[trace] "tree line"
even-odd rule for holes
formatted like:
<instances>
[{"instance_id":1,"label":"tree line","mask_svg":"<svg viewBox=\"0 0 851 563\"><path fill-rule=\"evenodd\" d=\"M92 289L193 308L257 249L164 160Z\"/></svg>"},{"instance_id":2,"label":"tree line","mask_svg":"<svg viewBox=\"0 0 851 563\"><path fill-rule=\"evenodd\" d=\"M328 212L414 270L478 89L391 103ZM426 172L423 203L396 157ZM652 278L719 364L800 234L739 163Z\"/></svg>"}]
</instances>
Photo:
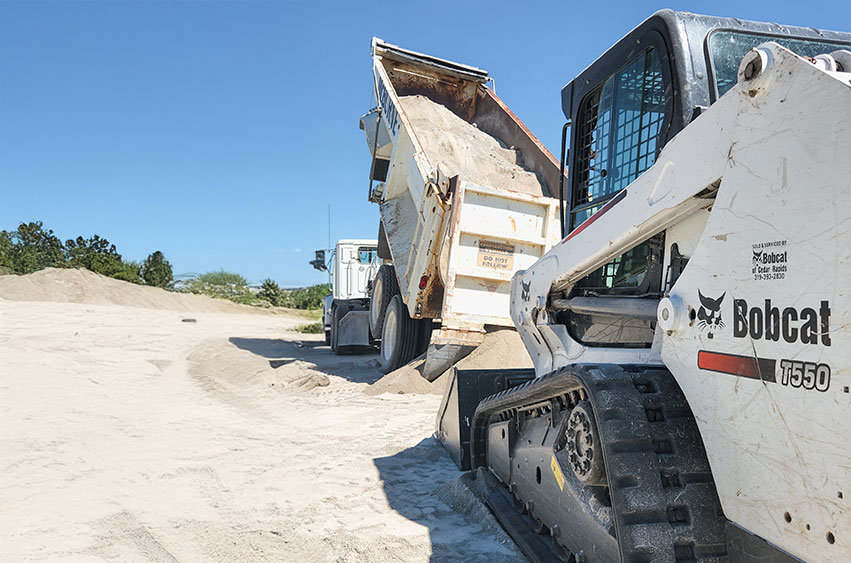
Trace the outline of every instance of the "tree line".
<instances>
[{"instance_id":1,"label":"tree line","mask_svg":"<svg viewBox=\"0 0 851 563\"><path fill-rule=\"evenodd\" d=\"M165 288L173 281L172 267L161 251L152 252L143 262L124 259L111 242L97 235L87 238L80 236L62 242L51 229L45 229L41 221L20 224L15 231L0 230L0 273L27 274L46 268L83 268L102 275L134 283Z\"/></svg>"},{"instance_id":2,"label":"tree line","mask_svg":"<svg viewBox=\"0 0 851 563\"><path fill-rule=\"evenodd\" d=\"M0 231L0 274L28 274L46 268L84 268L102 275L134 283L227 299L244 304L287 307L301 309L322 309L324 297L331 293L331 286L326 284L290 289L280 288L274 280L266 278L258 290L252 290L245 278L238 274L222 270L209 272L185 279L175 284L171 265L160 251L152 252L142 263L124 259L113 244L98 235L87 238L79 237L62 242L51 229L45 229L41 221L21 223L15 231Z\"/></svg>"}]
</instances>

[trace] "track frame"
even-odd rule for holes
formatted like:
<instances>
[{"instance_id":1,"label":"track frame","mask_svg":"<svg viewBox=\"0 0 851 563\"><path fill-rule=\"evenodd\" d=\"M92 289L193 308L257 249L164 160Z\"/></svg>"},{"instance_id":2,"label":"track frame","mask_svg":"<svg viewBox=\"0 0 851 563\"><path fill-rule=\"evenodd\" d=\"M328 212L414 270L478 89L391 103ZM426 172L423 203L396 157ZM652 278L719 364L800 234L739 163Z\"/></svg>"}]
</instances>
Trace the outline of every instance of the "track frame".
<instances>
[{"instance_id":1,"label":"track frame","mask_svg":"<svg viewBox=\"0 0 851 563\"><path fill-rule=\"evenodd\" d=\"M725 521L698 429L687 403L674 378L664 367L602 365L572 365L485 399L478 405L471 424L472 467L487 468L509 491L536 530L551 537L555 545L580 561L654 562L659 561L726 561ZM567 417L579 401L587 401L591 405L599 432L606 473L606 486L588 486L581 483L569 465L561 438Z\"/></svg>"}]
</instances>

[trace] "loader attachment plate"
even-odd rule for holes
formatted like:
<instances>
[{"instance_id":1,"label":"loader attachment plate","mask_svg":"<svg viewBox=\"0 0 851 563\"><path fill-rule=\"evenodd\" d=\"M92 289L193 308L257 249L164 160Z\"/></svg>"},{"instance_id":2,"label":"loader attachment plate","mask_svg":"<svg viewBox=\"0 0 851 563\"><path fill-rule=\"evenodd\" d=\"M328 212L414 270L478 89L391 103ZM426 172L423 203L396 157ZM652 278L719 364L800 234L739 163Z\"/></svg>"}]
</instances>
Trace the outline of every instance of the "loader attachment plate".
<instances>
[{"instance_id":1,"label":"loader attachment plate","mask_svg":"<svg viewBox=\"0 0 851 563\"><path fill-rule=\"evenodd\" d=\"M447 385L436 420L436 436L461 470L471 469L470 459L470 425L476 408L480 401L486 397L524 383L534 378L534 369L500 369L460 370L456 368L451 371L451 378Z\"/></svg>"}]
</instances>

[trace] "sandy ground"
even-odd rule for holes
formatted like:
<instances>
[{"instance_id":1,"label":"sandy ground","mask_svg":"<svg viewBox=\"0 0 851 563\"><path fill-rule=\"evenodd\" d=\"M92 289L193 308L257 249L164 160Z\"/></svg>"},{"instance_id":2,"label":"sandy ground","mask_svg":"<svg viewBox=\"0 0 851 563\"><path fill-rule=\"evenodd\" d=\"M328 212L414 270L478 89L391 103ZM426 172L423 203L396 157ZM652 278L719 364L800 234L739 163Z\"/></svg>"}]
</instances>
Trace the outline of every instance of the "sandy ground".
<instances>
[{"instance_id":1,"label":"sandy ground","mask_svg":"<svg viewBox=\"0 0 851 563\"><path fill-rule=\"evenodd\" d=\"M291 331L305 320L266 314L183 311L104 304L0 300L0 556L3 561L514 561L520 557L513 545L481 508L456 489L459 472L432 437L438 394L363 394L364 387L379 378L375 356L336 357L315 337Z\"/></svg>"}]
</instances>

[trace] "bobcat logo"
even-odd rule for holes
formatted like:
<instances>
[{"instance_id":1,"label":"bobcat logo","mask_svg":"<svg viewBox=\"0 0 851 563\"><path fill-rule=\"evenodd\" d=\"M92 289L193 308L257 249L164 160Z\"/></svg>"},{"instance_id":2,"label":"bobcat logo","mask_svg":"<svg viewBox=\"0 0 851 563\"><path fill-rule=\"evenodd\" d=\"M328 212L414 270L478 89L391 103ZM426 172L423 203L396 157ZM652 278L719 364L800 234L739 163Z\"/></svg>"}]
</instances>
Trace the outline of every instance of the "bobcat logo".
<instances>
[{"instance_id":1,"label":"bobcat logo","mask_svg":"<svg viewBox=\"0 0 851 563\"><path fill-rule=\"evenodd\" d=\"M521 299L524 301L529 301L530 295L530 290L531 282L525 284L521 279Z\"/></svg>"},{"instance_id":2,"label":"bobcat logo","mask_svg":"<svg viewBox=\"0 0 851 563\"><path fill-rule=\"evenodd\" d=\"M760 252L753 251L753 265L754 267L760 264L761 262L762 257L763 253L763 250L758 251Z\"/></svg>"},{"instance_id":3,"label":"bobcat logo","mask_svg":"<svg viewBox=\"0 0 851 563\"><path fill-rule=\"evenodd\" d=\"M701 306L697 314L699 321L698 325L702 331L707 328L707 337L711 339L714 338L714 332L723 328L725 324L722 319L720 310L721 304L726 294L726 292L716 299L707 298L698 290Z\"/></svg>"}]
</instances>

